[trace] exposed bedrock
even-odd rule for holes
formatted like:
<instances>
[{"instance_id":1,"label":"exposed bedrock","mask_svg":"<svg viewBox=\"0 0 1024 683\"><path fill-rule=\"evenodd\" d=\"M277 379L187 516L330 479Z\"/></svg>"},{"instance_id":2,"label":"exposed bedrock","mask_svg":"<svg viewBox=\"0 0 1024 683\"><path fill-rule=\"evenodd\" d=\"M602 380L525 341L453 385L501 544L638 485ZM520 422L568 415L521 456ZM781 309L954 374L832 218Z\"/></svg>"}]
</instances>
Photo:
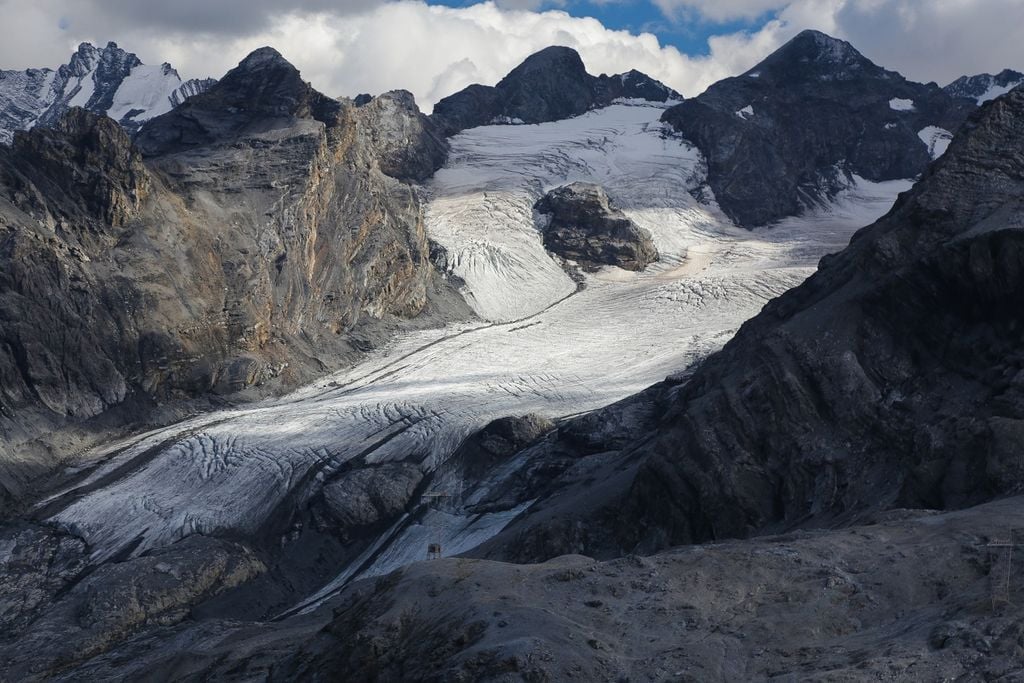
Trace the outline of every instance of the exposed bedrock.
<instances>
[{"instance_id":1,"label":"exposed bedrock","mask_svg":"<svg viewBox=\"0 0 1024 683\"><path fill-rule=\"evenodd\" d=\"M419 198L407 181L427 178L443 161L446 145L406 92L386 93L363 107L325 97L303 82L298 71L271 48L253 52L215 86L146 124L133 144L116 122L73 108L54 128L18 132L12 149L0 149L0 451L0 484L17 498L27 482L58 455L106 432L103 423L78 432L76 438L38 448L25 445L55 427L66 427L131 404L150 410L157 404L211 395L254 395L306 381L384 340L396 327L433 324L468 315L468 309L431 266ZM142 416L132 408L115 423Z\"/></svg>"},{"instance_id":2,"label":"exposed bedrock","mask_svg":"<svg viewBox=\"0 0 1024 683\"><path fill-rule=\"evenodd\" d=\"M592 270L604 265L613 265L628 270L643 270L650 263L658 259L658 252L649 231L638 226L612 205L605 191L599 185L577 182L551 190L535 204L535 208L545 219L542 229L545 248L567 259L575 261L585 268Z\"/></svg>"},{"instance_id":3,"label":"exposed bedrock","mask_svg":"<svg viewBox=\"0 0 1024 683\"><path fill-rule=\"evenodd\" d=\"M849 523L872 511L895 507L962 508L1024 489L1024 470L1018 454L1024 449L1024 185L1024 88L984 106L966 123L961 135L914 189L902 196L889 214L857 234L847 249L822 261L820 270L802 285L771 302L718 353L708 358L689 378L657 385L630 399L561 426L558 432L522 454L523 472L550 464L545 493L533 508L479 551L482 555L522 560L541 559L568 552L608 556L806 525Z\"/></svg>"}]
</instances>

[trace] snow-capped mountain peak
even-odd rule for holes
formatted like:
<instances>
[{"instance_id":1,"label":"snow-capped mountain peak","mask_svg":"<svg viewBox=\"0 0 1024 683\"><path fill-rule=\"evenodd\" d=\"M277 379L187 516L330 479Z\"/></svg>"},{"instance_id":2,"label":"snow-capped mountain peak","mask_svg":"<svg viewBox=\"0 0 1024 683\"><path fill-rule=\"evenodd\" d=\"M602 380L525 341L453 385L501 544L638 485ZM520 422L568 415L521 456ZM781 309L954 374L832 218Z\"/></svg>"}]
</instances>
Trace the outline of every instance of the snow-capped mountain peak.
<instances>
[{"instance_id":1,"label":"snow-capped mountain peak","mask_svg":"<svg viewBox=\"0 0 1024 683\"><path fill-rule=\"evenodd\" d=\"M985 73L972 76L963 76L943 88L951 96L973 99L979 104L995 98L1005 93L1024 82L1024 74L1010 69L1006 69L995 75Z\"/></svg>"},{"instance_id":2,"label":"snow-capped mountain peak","mask_svg":"<svg viewBox=\"0 0 1024 683\"><path fill-rule=\"evenodd\" d=\"M112 41L101 48L88 43L81 43L67 63L55 69L30 69L23 71L0 71L0 143L10 143L16 130L25 130L37 125L53 125L69 107L79 106L96 113L109 115L130 130L136 130L143 122L176 106L189 96L202 92L212 84L212 79L182 81L178 73L167 63L156 66L145 65L135 54L124 50Z\"/></svg>"}]
</instances>

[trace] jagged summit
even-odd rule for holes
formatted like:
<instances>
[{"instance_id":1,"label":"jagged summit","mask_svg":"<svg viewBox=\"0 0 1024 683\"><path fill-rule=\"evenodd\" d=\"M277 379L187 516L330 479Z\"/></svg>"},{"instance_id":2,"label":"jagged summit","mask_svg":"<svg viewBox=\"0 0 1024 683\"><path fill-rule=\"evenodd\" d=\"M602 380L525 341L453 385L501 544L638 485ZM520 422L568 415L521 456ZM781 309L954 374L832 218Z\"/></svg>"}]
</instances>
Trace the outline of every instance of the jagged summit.
<instances>
[{"instance_id":1,"label":"jagged summit","mask_svg":"<svg viewBox=\"0 0 1024 683\"><path fill-rule=\"evenodd\" d=\"M289 127L298 119L314 119L330 126L335 124L342 105L339 101L322 94L302 79L300 71L273 48L264 47L251 52L218 82L207 90L187 100L180 106L150 121L135 138L136 145L149 157L180 151L192 147L227 141L255 132Z\"/></svg>"},{"instance_id":2,"label":"jagged summit","mask_svg":"<svg viewBox=\"0 0 1024 683\"><path fill-rule=\"evenodd\" d=\"M844 80L865 77L883 77L891 73L878 66L865 57L848 42L814 30L804 30L743 75L749 77L779 80L791 80L813 76L821 78Z\"/></svg>"},{"instance_id":3,"label":"jagged summit","mask_svg":"<svg viewBox=\"0 0 1024 683\"><path fill-rule=\"evenodd\" d=\"M583 81L588 74L582 59L576 50L563 46L549 46L529 56L500 81L497 87L501 88L503 84L507 85L520 82L526 79L536 78L546 73L555 72L561 76Z\"/></svg>"},{"instance_id":4,"label":"jagged summit","mask_svg":"<svg viewBox=\"0 0 1024 683\"><path fill-rule=\"evenodd\" d=\"M257 106L261 103L281 95L280 88L289 88L297 91L312 89L302 80L300 71L276 50L269 47L262 47L252 52L243 59L221 79L217 92L221 97L228 93L241 99L254 98L253 105ZM272 85L275 89L267 89Z\"/></svg>"},{"instance_id":5,"label":"jagged summit","mask_svg":"<svg viewBox=\"0 0 1024 683\"><path fill-rule=\"evenodd\" d=\"M764 225L829 199L859 176L875 182L917 177L937 153L935 139L948 139L973 108L973 104L951 97L934 84L914 83L873 63L846 42L815 31L803 31L745 74L717 82L699 96L668 110L662 118L702 150L709 163L708 183L720 206L736 223L749 227Z\"/></svg>"},{"instance_id":6,"label":"jagged summit","mask_svg":"<svg viewBox=\"0 0 1024 683\"><path fill-rule=\"evenodd\" d=\"M124 50L112 41L101 48L87 42L81 43L66 63L55 69L28 69L24 71L0 71L0 144L12 141L14 131L27 129L37 125L53 126L70 107L80 106L96 114L106 114L131 131L137 130L144 121L169 110L188 97L202 91L212 83L211 79L182 81L178 73L168 64L150 66L143 64L135 54Z\"/></svg>"},{"instance_id":7,"label":"jagged summit","mask_svg":"<svg viewBox=\"0 0 1024 683\"><path fill-rule=\"evenodd\" d=\"M789 41L788 46L789 51L798 50L814 54L816 59L837 63L841 63L853 60L864 60L863 55L848 42L813 29L807 29L800 32ZM784 45L783 50L787 49Z\"/></svg>"},{"instance_id":8,"label":"jagged summit","mask_svg":"<svg viewBox=\"0 0 1024 683\"><path fill-rule=\"evenodd\" d=\"M467 128L496 123L536 123L558 120L580 115L591 109L608 105L618 98L642 99L658 102L682 98L675 91L647 75L635 70L620 75L595 77L588 73L578 52L570 47L550 46L529 56L493 87L475 84L438 102L431 117L449 136Z\"/></svg>"},{"instance_id":9,"label":"jagged summit","mask_svg":"<svg viewBox=\"0 0 1024 683\"><path fill-rule=\"evenodd\" d=\"M242 60L235 69L238 70L250 70L275 66L286 66L294 69L294 66L283 57L280 52L273 48L268 46L264 46L253 51Z\"/></svg>"}]
</instances>

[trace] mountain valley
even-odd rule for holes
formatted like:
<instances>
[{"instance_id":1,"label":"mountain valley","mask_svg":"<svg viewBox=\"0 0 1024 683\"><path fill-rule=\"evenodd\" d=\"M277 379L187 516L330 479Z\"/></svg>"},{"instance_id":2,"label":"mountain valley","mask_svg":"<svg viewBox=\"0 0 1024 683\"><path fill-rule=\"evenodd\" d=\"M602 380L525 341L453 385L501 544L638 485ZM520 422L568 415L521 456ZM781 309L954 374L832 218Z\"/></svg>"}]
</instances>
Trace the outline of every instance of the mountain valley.
<instances>
[{"instance_id":1,"label":"mountain valley","mask_svg":"<svg viewBox=\"0 0 1024 683\"><path fill-rule=\"evenodd\" d=\"M1024 619L1016 608L1024 578L993 543L1024 539L1024 323L1023 319L1024 90L1015 71L922 85L874 64L846 42L806 30L753 68L690 99L638 71L593 77L570 47L538 51L494 86L475 85L441 100L427 116L405 90L348 99L322 95L274 48L257 49L217 81L171 83L135 88L148 69L121 48L85 46L59 71L1 72L0 172L0 670L12 680L886 680L1011 680L1024 675Z\"/></svg>"}]
</instances>

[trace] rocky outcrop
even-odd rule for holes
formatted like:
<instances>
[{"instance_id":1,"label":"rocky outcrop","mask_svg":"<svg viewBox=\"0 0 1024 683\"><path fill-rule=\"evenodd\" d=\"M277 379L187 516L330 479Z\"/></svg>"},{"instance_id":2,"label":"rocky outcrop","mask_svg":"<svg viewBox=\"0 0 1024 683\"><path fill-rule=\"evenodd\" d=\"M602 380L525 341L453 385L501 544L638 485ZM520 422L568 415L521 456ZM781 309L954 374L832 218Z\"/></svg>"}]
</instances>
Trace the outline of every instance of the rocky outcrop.
<instances>
[{"instance_id":1,"label":"rocky outcrop","mask_svg":"<svg viewBox=\"0 0 1024 683\"><path fill-rule=\"evenodd\" d=\"M528 414L520 416L509 416L493 420L482 429L468 437L450 457L446 463L446 467L455 470L457 481L468 482L477 482L485 480L488 474L525 448L533 444L555 429L555 423L549 419L537 414Z\"/></svg>"},{"instance_id":2,"label":"rocky outcrop","mask_svg":"<svg viewBox=\"0 0 1024 683\"><path fill-rule=\"evenodd\" d=\"M557 434L521 454L524 472L550 465L539 503L480 551L487 556L523 560L541 559L569 552L606 556L795 527L846 524L874 511L898 507L945 509L966 507L1024 490L1024 471L1017 456L1024 446L1024 387L1021 373L1024 290L1024 149L1024 89L1020 88L986 105L968 121L947 152L887 216L858 233L844 252L824 259L818 272L802 285L771 302L720 351L694 370L623 402L561 426ZM496 498L523 500L491 486ZM513 476L506 490L518 490Z\"/></svg>"},{"instance_id":3,"label":"rocky outcrop","mask_svg":"<svg viewBox=\"0 0 1024 683\"><path fill-rule=\"evenodd\" d=\"M608 105L617 98L635 98L661 102L683 98L673 90L636 70L621 75L596 77L589 75L578 53L569 47L552 46L535 53L514 69L494 87L475 84L438 102L430 118L449 136L467 128L496 123L537 123L564 119L579 115L595 108Z\"/></svg>"},{"instance_id":4,"label":"rocky outcrop","mask_svg":"<svg viewBox=\"0 0 1024 683\"><path fill-rule=\"evenodd\" d=\"M662 119L701 150L708 163L708 183L724 213L744 227L760 226L827 200L849 185L852 174L874 181L917 177L931 161L928 147L918 133L931 125L954 133L974 106L970 101L951 97L934 84L920 85L875 65L847 43L814 31L804 31L748 72L713 84L707 91L666 111Z\"/></svg>"},{"instance_id":5,"label":"rocky outcrop","mask_svg":"<svg viewBox=\"0 0 1024 683\"><path fill-rule=\"evenodd\" d=\"M35 607L45 607L31 623L23 625L19 632L8 631L0 641L0 654L6 674L24 681L50 678L62 670L103 652L144 628L174 625L186 619L192 607L261 574L266 569L255 555L239 544L199 536L191 536L170 547L119 563L107 564L86 572L81 572L56 592L47 591L46 602Z\"/></svg>"},{"instance_id":6,"label":"rocky outcrop","mask_svg":"<svg viewBox=\"0 0 1024 683\"><path fill-rule=\"evenodd\" d=\"M324 508L329 519L321 523L346 535L358 530L385 522L390 523L407 507L424 476L422 469L414 464L402 463L387 463L379 466L370 466L346 473L325 485L323 489Z\"/></svg>"},{"instance_id":7,"label":"rocky outcrop","mask_svg":"<svg viewBox=\"0 0 1024 683\"><path fill-rule=\"evenodd\" d=\"M13 491L62 453L82 447L81 438L100 438L107 426L53 444L54 427L67 427L118 409L125 413L111 425L150 414L159 404L246 391L255 395L310 379L386 338L405 319L424 325L468 314L468 309L437 275L430 262L418 195L404 180L427 177L443 158L444 144L407 93L386 94L364 108L328 98L304 83L294 67L269 48L254 52L215 86L145 125L133 145L114 121L74 108L52 127L20 133L12 149L0 151L0 449L0 484ZM35 451L26 445L52 431L31 472L6 470Z\"/></svg>"},{"instance_id":8,"label":"rocky outcrop","mask_svg":"<svg viewBox=\"0 0 1024 683\"><path fill-rule=\"evenodd\" d=\"M638 226L612 205L605 191L599 186L587 183L576 182L550 191L536 203L535 210L546 219L542 228L545 248L588 269L595 269L604 265L613 265L628 270L643 270L650 263L658 259L658 253L650 232Z\"/></svg>"},{"instance_id":9,"label":"rocky outcrop","mask_svg":"<svg viewBox=\"0 0 1024 683\"><path fill-rule=\"evenodd\" d=\"M101 48L83 42L67 63L56 69L30 69L23 71L0 71L0 143L11 143L15 131L56 124L70 108L78 106L97 114L108 114L130 131L136 131L145 121L178 105L188 97L204 91L216 82L212 79L192 79L183 83L177 72L168 64L145 66L135 54L127 52L112 42Z\"/></svg>"},{"instance_id":10,"label":"rocky outcrop","mask_svg":"<svg viewBox=\"0 0 1024 683\"><path fill-rule=\"evenodd\" d=\"M382 94L360 104L360 115L366 120L375 123L369 135L373 154L385 174L406 181L422 181L432 176L443 164L447 157L448 147L446 140L427 117L420 112L411 93L401 90Z\"/></svg>"},{"instance_id":11,"label":"rocky outcrop","mask_svg":"<svg viewBox=\"0 0 1024 683\"><path fill-rule=\"evenodd\" d=\"M962 76L942 89L952 97L967 98L981 104L1008 91L1024 82L1024 74L1010 69L1005 69L996 75L988 74L979 74L972 76Z\"/></svg>"}]
</instances>

